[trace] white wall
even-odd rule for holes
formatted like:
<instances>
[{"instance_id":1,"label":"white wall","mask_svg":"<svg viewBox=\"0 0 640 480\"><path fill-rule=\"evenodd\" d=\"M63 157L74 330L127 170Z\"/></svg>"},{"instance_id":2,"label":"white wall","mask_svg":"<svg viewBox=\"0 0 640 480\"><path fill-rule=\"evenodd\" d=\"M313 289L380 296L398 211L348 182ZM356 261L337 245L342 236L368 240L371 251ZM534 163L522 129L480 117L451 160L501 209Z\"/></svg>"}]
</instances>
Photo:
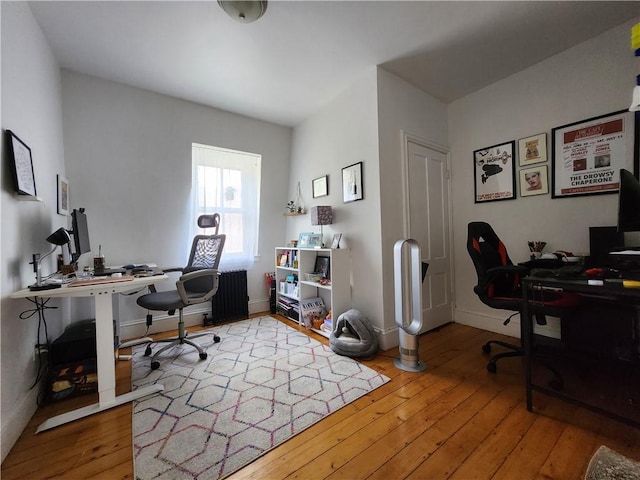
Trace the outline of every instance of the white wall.
<instances>
[{"instance_id":1,"label":"white wall","mask_svg":"<svg viewBox=\"0 0 640 480\"><path fill-rule=\"evenodd\" d=\"M384 320L381 344L387 349L398 344L398 337L394 311L395 299L393 279L393 246L397 240L406 238L403 198L402 155L403 148L402 141L402 132L443 147L448 146L447 118L446 105L396 76L378 68L378 82L380 174L381 183L380 187L381 209L383 274L380 279L383 286Z\"/></svg>"},{"instance_id":2,"label":"white wall","mask_svg":"<svg viewBox=\"0 0 640 480\"><path fill-rule=\"evenodd\" d=\"M35 281L30 261L32 253L49 251L51 247L44 239L60 226L66 226L65 217L56 214L56 174L65 174L62 135L62 123L59 68L26 2L1 2L2 130L11 129L31 148L37 193L43 202L18 201L14 197L13 181L8 167L9 159L4 136L0 147L3 166L0 172L2 183L0 198L2 224L1 239L1 356L1 452L3 460L36 409L36 398L39 388L29 389L36 377L33 351L37 336L38 321L36 316L23 320L19 318L21 312L31 309L33 305L25 300L12 300L7 296ZM55 338L62 330L60 310L46 310L46 317L50 338ZM53 256L42 265L44 274L52 273L55 264ZM51 301L50 306L60 305Z\"/></svg>"},{"instance_id":3,"label":"white wall","mask_svg":"<svg viewBox=\"0 0 640 480\"><path fill-rule=\"evenodd\" d=\"M285 189L289 176L291 129L117 83L67 71L62 73L65 151L71 208L86 207L93 253L101 245L108 264L155 262L163 266L182 266L186 263L191 244L189 211L191 179L191 143L195 142L262 154L262 174L259 258L249 272L250 312L268 310L268 295L265 287L264 273L273 271L273 247L285 241L283 209L287 195ZM135 304L135 297L121 298L121 323L125 325L123 337L127 337L127 325L133 323L143 325L146 312Z\"/></svg>"},{"instance_id":4,"label":"white wall","mask_svg":"<svg viewBox=\"0 0 640 480\"><path fill-rule=\"evenodd\" d=\"M15 130L33 149L36 180L42 204L14 201L6 167L2 171L2 296L1 337L2 455L3 459L35 408L34 393L27 390L35 372L32 357L36 321L17 319L26 302L7 299L10 293L34 281L28 261L32 252L48 250L44 238L67 220L55 212L55 175L60 172L70 180L71 207L87 207L93 245L101 244L110 264L146 261L183 264L187 248L180 236L186 227L191 141L263 154L263 174L260 259L250 273L249 294L257 306L267 303L263 274L273 270L273 248L311 229L309 216L283 217L286 202L295 198L297 181L301 184L304 206L331 205L335 211L335 224L324 229L327 241L336 231L344 234L343 245L352 252L353 302L383 334L393 332L390 245L403 235L397 201L401 183L396 167L401 153L400 130L451 148L452 166L456 320L505 333L499 313L481 305L471 290L476 278L465 248L467 222L480 219L490 221L507 244L515 261L527 258L526 240L547 239L550 249L588 250L587 226L615 224L615 195L554 200L548 195L480 205L473 204L472 150L550 130L554 127L627 107L637 68L628 43L631 22L454 103L447 107L389 74L372 67L338 97L295 128L293 135L290 129L67 71L61 76L49 49L26 3L2 2L2 127ZM341 168L361 160L364 164L364 201L342 204ZM329 197L311 198L311 180L329 174ZM129 299L124 304L125 323L140 321L145 314ZM59 310L48 314L50 337L55 338L62 328ZM517 321L509 333L518 334Z\"/></svg>"},{"instance_id":5,"label":"white wall","mask_svg":"<svg viewBox=\"0 0 640 480\"><path fill-rule=\"evenodd\" d=\"M334 211L334 223L324 228L325 242L330 240L334 233L343 233L341 247L350 249L352 262L352 294L353 306L367 316L376 327L382 328L383 322L381 246L380 206L377 126L376 69L372 67L362 74L360 78L334 99L295 128L292 143L291 175L289 184L288 199L295 199L296 185L300 182L305 209L318 205L331 205ZM342 168L363 161L363 200L343 204L341 172ZM319 233L319 227L311 227L309 214L303 216L287 217L287 239L297 239L300 232L314 231ZM329 196L312 199L311 187L312 179L328 174L329 180ZM285 204L280 206L283 213Z\"/></svg>"},{"instance_id":6,"label":"white wall","mask_svg":"<svg viewBox=\"0 0 640 480\"><path fill-rule=\"evenodd\" d=\"M528 259L527 240L548 241L547 251L561 249L576 252L589 252L588 226L616 225L617 195L607 195L552 199L550 194L520 198L515 200L474 204L474 185L472 152L477 149L546 132L550 151L552 128L627 108L639 66L630 47L630 28L636 22L629 22L449 105L449 126L452 164L456 310L456 321L519 336L519 324L517 319L511 322L508 329L502 326L503 314L481 304L473 292L476 275L466 250L467 223L481 219L491 224L506 245L514 263Z\"/></svg>"},{"instance_id":7,"label":"white wall","mask_svg":"<svg viewBox=\"0 0 640 480\"><path fill-rule=\"evenodd\" d=\"M398 341L394 319L393 266L393 243L404 236L401 199L402 179L400 172L402 130L441 145L447 144L446 106L390 73L376 68L366 71L359 80L350 86L337 97L294 129L289 197L294 198L297 181L301 182L304 203L306 208L316 205L331 205L335 212L334 224L324 229L327 241L336 231L343 233L343 245L351 249L352 265L353 306L365 314L379 333L381 348L386 349L397 345ZM363 160L364 200L346 204L342 203L341 168ZM296 238L300 232L319 229L311 226L308 216L288 217L287 238ZM311 199L311 180L325 174L329 174L329 197Z\"/></svg>"}]
</instances>

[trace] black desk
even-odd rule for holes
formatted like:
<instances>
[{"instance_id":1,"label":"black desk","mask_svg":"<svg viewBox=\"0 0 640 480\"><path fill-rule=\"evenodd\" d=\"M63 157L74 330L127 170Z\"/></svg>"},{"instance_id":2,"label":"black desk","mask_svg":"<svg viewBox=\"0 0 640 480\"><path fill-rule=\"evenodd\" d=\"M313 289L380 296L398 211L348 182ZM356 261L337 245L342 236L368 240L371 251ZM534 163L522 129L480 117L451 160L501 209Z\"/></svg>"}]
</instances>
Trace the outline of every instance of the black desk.
<instances>
[{"instance_id":1,"label":"black desk","mask_svg":"<svg viewBox=\"0 0 640 480\"><path fill-rule=\"evenodd\" d=\"M533 411L533 391L541 392L593 410L624 422L640 427L640 374L638 313L640 309L640 288L625 288L622 284L605 282L602 286L589 284L586 279L564 279L551 277L543 278L530 276L523 279L523 290L524 306L522 318L522 339L525 357L526 402L528 411ZM598 334L605 336L609 328L613 329L622 323L626 324L624 331L629 334L629 348L623 358L608 358L591 353L577 352L562 340L550 340L548 345L541 344L534 335L533 307L538 294L545 289L578 293L587 306L581 313L600 306L603 312L613 312L600 318ZM554 377L539 364L541 356L560 373L564 383L560 388L552 383L543 383ZM577 323L578 328L588 328L581 325L581 318L579 308L576 315L568 321Z\"/></svg>"}]
</instances>

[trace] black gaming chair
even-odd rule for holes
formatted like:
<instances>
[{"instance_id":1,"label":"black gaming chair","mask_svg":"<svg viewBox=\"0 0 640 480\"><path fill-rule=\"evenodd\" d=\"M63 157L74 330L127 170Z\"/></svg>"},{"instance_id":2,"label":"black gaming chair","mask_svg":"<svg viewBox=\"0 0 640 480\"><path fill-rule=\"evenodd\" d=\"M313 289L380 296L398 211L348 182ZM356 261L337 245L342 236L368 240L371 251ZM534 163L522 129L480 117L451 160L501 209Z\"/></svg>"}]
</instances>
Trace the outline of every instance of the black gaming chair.
<instances>
[{"instance_id":1,"label":"black gaming chair","mask_svg":"<svg viewBox=\"0 0 640 480\"><path fill-rule=\"evenodd\" d=\"M478 278L474 291L483 303L493 308L508 310L514 312L504 321L504 325L508 324L512 317L523 312L523 304L521 279L529 273L529 269L523 266L513 265L505 246L488 223L482 222L470 222L468 226L467 250L473 262ZM534 308L534 316L538 324L546 324L545 314L560 317L566 313L567 309L576 305L576 297L562 293L545 292L543 298L537 299ZM524 354L522 344L517 345L495 340L491 340L482 346L483 353L490 354L492 349L492 345L498 345L508 350L491 356L486 369L494 374L497 370L496 363L500 358L520 356Z\"/></svg>"},{"instance_id":2,"label":"black gaming chair","mask_svg":"<svg viewBox=\"0 0 640 480\"><path fill-rule=\"evenodd\" d=\"M202 228L216 227L215 234L211 235L198 235L194 238L187 266L183 268L176 268L164 269L165 272L180 272L181 276L177 281L175 290L157 292L154 287L150 287L151 293L143 295L136 300L139 305L149 310L167 311L171 315L179 310L178 337L157 340L151 343L163 342L168 344L153 354L151 364L151 369L157 369L160 365L156 359L158 355L170 348L179 344L188 344L197 349L201 359L207 359L207 353L203 347L192 341L192 339L211 334L206 333L189 336L184 326L183 309L188 306L209 301L217 293L219 278L218 268L226 238L225 234L217 234L219 225L219 214L203 215L198 218L198 225ZM149 344L144 354L148 356L153 352ZM214 341L219 342L220 338L214 334Z\"/></svg>"}]
</instances>

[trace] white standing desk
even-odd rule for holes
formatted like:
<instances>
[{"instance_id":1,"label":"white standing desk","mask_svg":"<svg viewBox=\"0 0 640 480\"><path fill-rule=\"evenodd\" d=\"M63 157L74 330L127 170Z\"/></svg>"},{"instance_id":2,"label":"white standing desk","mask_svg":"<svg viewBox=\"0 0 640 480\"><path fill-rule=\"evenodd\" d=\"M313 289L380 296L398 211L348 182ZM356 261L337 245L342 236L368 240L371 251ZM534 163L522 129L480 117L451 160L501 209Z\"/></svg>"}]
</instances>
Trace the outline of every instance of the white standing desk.
<instances>
[{"instance_id":1,"label":"white standing desk","mask_svg":"<svg viewBox=\"0 0 640 480\"><path fill-rule=\"evenodd\" d=\"M164 390L163 385L157 384L138 389L116 397L114 333L112 296L120 292L133 290L168 279L167 274L144 277L138 277L128 281L121 281L91 285L71 286L65 285L59 288L37 291L31 291L27 288L13 293L10 297L16 299L21 298L88 297L95 297L96 340L99 402L48 419L39 426L36 433L109 409L148 395Z\"/></svg>"}]
</instances>

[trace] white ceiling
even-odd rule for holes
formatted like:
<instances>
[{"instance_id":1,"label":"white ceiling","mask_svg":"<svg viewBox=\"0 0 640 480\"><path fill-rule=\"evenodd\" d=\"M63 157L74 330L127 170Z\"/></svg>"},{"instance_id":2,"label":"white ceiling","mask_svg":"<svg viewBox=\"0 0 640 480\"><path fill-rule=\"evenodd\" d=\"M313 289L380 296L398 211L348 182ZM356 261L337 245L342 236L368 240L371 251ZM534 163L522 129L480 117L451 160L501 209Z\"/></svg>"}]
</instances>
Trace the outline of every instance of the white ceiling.
<instances>
[{"instance_id":1,"label":"white ceiling","mask_svg":"<svg viewBox=\"0 0 640 480\"><path fill-rule=\"evenodd\" d=\"M508 76L631 19L640 20L640 1L555 1L440 2L424 1L270 1L265 15L253 24L240 24L228 17L214 1L61 1L30 2L31 8L61 67L284 125L294 126L351 84L365 69L379 65L447 103Z\"/></svg>"}]
</instances>

